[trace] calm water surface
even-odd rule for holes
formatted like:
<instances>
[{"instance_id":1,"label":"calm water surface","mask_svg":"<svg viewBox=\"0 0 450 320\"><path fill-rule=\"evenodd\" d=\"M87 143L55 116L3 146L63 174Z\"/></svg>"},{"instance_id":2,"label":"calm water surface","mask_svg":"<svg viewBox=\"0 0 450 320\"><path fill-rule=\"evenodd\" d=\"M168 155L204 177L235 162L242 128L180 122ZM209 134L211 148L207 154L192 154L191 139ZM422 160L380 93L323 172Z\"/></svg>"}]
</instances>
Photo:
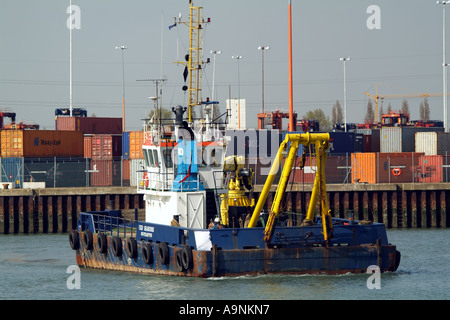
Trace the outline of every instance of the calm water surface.
<instances>
[{"instance_id":1,"label":"calm water surface","mask_svg":"<svg viewBox=\"0 0 450 320\"><path fill-rule=\"evenodd\" d=\"M0 300L31 299L56 300L93 299L105 300L116 299L131 299L135 300L152 299L203 300L207 299L224 300L249 300L332 299L352 300L367 299L440 299L450 299L450 278L448 270L450 263L450 229L413 229L409 230L388 230L389 241L397 246L403 255L398 272L381 274L381 289L369 290L367 286L368 274L349 274L336 276L320 275L282 276L276 275L229 277L214 279L198 279L143 275L81 269L81 289L72 291L67 288L67 280L71 273L67 273L67 267L76 264L75 256L69 245L68 235L0 235Z\"/></svg>"}]
</instances>

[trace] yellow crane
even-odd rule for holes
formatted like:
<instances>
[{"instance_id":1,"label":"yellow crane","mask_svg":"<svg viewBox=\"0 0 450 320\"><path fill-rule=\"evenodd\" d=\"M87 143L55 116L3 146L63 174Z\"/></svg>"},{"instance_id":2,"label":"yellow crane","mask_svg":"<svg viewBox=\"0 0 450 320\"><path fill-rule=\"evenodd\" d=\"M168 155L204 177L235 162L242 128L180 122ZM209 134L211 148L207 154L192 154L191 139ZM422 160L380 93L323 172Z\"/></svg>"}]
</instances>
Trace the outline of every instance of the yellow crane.
<instances>
[{"instance_id":1,"label":"yellow crane","mask_svg":"<svg viewBox=\"0 0 450 320\"><path fill-rule=\"evenodd\" d=\"M315 145L317 164L317 169L307 215L305 220L313 221L317 202L319 199L321 206L321 211L324 239L327 243L332 238L333 230L328 202L326 194L325 167L327 156L326 150L329 148L329 133L305 133L303 134L286 134L285 140L281 143L260 196L254 210L250 221L248 225L249 228L255 227L268 194L284 157L287 154L283 167L280 179L266 225L263 240L269 244L272 238L277 218L279 214L282 200L286 189L291 171L295 160L299 145L303 144L306 151L311 145ZM302 162L306 159L303 155Z\"/></svg>"},{"instance_id":2,"label":"yellow crane","mask_svg":"<svg viewBox=\"0 0 450 320\"><path fill-rule=\"evenodd\" d=\"M378 95L377 85L375 83L375 95L372 95L366 92L364 93L368 96L374 101L375 105L375 123L378 123L378 103L381 99L381 103L382 103L384 99L395 98L403 98L432 97L436 97L443 96L443 93L434 93L430 94L428 93L406 94L386 95L382 95L382 96Z\"/></svg>"}]
</instances>

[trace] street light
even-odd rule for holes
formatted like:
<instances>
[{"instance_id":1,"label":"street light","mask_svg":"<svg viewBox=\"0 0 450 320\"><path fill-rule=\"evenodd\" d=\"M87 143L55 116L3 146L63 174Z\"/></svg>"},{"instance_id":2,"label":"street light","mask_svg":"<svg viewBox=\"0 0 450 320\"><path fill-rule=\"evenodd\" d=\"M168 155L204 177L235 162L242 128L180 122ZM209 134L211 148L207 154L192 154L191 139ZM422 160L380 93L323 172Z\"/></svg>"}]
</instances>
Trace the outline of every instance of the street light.
<instances>
[{"instance_id":1,"label":"street light","mask_svg":"<svg viewBox=\"0 0 450 320\"><path fill-rule=\"evenodd\" d=\"M209 52L214 55L213 62L213 74L212 91L212 101L216 101L214 100L215 94L215 74L216 58L216 54L221 54L222 52L220 51L214 50Z\"/></svg>"},{"instance_id":2,"label":"street light","mask_svg":"<svg viewBox=\"0 0 450 320\"><path fill-rule=\"evenodd\" d=\"M125 75L124 66L124 50L129 49L125 46L116 46L115 50L121 50L122 52L122 74L123 72L122 81L122 94L123 112L123 132L125 132L125 87L124 82L125 84L124 73Z\"/></svg>"},{"instance_id":3,"label":"street light","mask_svg":"<svg viewBox=\"0 0 450 320\"><path fill-rule=\"evenodd\" d=\"M447 65L446 61L446 57L445 32L445 8L446 4L450 3L450 1L438 1L436 3L438 4L442 4L443 10L443 32L442 30L443 38L443 60L442 64L443 68L443 107L444 127L444 131L448 133L447 118L447 74L446 69Z\"/></svg>"},{"instance_id":4,"label":"street light","mask_svg":"<svg viewBox=\"0 0 450 320\"><path fill-rule=\"evenodd\" d=\"M340 61L343 61L344 73L344 124L345 132L347 132L347 117L346 113L347 109L347 103L346 84L346 62L351 60L351 56L347 57L340 58Z\"/></svg>"},{"instance_id":5,"label":"street light","mask_svg":"<svg viewBox=\"0 0 450 320\"><path fill-rule=\"evenodd\" d=\"M239 62L243 57L238 55L236 56L232 56L232 59L236 59L237 60L238 70L238 129L242 128L241 127L240 122L240 115L241 117L240 110L240 77Z\"/></svg>"},{"instance_id":6,"label":"street light","mask_svg":"<svg viewBox=\"0 0 450 320\"><path fill-rule=\"evenodd\" d=\"M266 46L260 46L259 45L258 50L261 50L262 54L262 113L264 113L264 52L265 50L269 50L270 48L269 46L265 47Z\"/></svg>"}]
</instances>

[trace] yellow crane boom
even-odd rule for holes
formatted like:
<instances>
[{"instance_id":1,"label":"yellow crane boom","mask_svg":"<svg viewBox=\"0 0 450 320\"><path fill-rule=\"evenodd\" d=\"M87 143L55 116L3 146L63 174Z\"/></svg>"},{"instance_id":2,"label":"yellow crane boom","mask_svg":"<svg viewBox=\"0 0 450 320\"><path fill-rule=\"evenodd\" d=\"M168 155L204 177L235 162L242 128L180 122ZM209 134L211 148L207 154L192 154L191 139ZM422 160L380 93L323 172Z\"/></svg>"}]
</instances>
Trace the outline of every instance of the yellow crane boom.
<instances>
[{"instance_id":1,"label":"yellow crane boom","mask_svg":"<svg viewBox=\"0 0 450 320\"><path fill-rule=\"evenodd\" d=\"M431 97L436 97L443 96L443 93L430 93L432 94L427 93L407 94L386 95L382 95L382 96L378 95L377 85L375 83L375 95L370 94L366 92L364 93L368 96L374 101L375 105L375 123L379 122L378 121L378 105L379 101L383 102L384 99L394 98L410 98Z\"/></svg>"},{"instance_id":2,"label":"yellow crane boom","mask_svg":"<svg viewBox=\"0 0 450 320\"><path fill-rule=\"evenodd\" d=\"M275 227L275 223L280 211L281 204L298 149L299 145L303 144L307 150L310 145L315 145L315 150L317 162L317 169L313 188L306 218L306 220L313 220L317 201L320 200L324 239L327 243L332 237L333 229L331 223L331 217L326 194L325 171L325 167L327 155L326 151L329 145L329 133L305 133L303 134L286 134L285 140L281 144L273 163L261 194L255 207L252 217L248 226L250 228L255 227L266 199L285 154L287 154L280 179L266 226L263 239L267 244L271 241ZM290 145L288 153L287 150L289 143Z\"/></svg>"}]
</instances>

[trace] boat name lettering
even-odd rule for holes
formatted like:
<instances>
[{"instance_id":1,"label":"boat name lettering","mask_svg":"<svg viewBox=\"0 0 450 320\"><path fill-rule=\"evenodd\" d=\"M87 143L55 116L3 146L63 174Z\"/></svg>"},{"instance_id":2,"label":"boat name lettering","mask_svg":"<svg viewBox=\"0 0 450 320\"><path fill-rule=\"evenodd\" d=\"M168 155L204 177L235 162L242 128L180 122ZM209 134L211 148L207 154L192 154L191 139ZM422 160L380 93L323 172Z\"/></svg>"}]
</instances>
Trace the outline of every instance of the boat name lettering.
<instances>
[{"instance_id":1,"label":"boat name lettering","mask_svg":"<svg viewBox=\"0 0 450 320\"><path fill-rule=\"evenodd\" d=\"M139 225L139 230L142 231L150 232L154 232L154 227L152 226L147 226Z\"/></svg>"}]
</instances>

